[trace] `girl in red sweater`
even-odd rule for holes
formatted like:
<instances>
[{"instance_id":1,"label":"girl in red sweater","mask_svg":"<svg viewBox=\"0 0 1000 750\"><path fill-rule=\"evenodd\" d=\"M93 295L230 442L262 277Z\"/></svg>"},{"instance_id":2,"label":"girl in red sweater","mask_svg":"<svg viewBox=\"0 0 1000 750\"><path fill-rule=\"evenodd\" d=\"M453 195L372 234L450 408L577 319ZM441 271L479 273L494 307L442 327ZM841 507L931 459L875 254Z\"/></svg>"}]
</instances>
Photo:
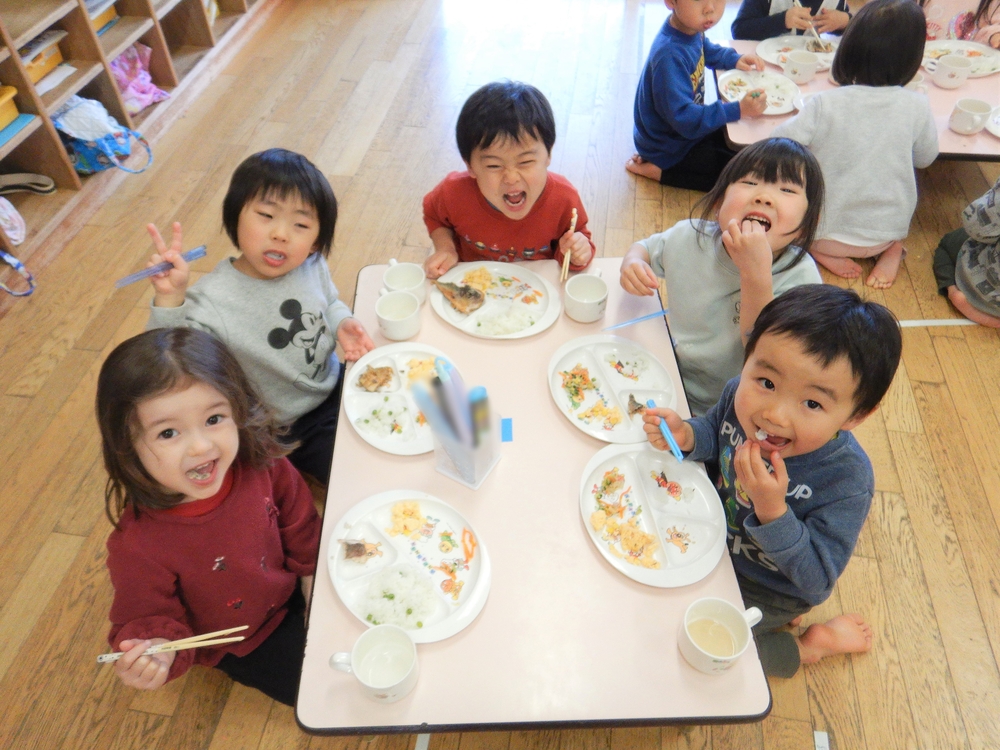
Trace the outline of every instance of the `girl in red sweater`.
<instances>
[{"instance_id":1,"label":"girl in red sweater","mask_svg":"<svg viewBox=\"0 0 1000 750\"><path fill-rule=\"evenodd\" d=\"M126 653L115 665L124 684L141 689L156 689L196 664L219 668L237 681L256 688L288 706L294 704L305 641L304 610L316 565L320 524L306 483L283 455L289 450L276 440L276 425L228 348L212 336L192 328L152 329L121 344L108 356L99 376L96 409L108 479L105 495L107 515L115 527L107 542L107 563L115 593L110 615L109 644ZM151 645L247 624L246 640L217 647L144 655Z\"/></svg>"}]
</instances>

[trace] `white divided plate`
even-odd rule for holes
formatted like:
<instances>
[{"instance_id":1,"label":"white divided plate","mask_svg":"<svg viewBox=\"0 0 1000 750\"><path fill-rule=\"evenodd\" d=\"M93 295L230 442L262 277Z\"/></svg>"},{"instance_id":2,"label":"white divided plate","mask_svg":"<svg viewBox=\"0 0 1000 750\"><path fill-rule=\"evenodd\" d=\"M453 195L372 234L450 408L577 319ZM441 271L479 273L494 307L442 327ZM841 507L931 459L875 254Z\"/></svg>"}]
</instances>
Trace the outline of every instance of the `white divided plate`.
<instances>
[{"instance_id":1,"label":"white divided plate","mask_svg":"<svg viewBox=\"0 0 1000 750\"><path fill-rule=\"evenodd\" d=\"M730 70L718 77L718 90L723 98L731 102L741 100L747 92L760 88L764 89L768 99L768 105L764 112L765 115L777 115L789 113L793 110L793 99L801 93L799 87L786 76L768 71L761 72L751 71Z\"/></svg>"},{"instance_id":2,"label":"white divided plate","mask_svg":"<svg viewBox=\"0 0 1000 750\"><path fill-rule=\"evenodd\" d=\"M922 63L926 70L928 61L937 59L948 54L962 55L970 59L972 66L969 76L974 78L983 77L1000 72L1000 50L975 42L959 40L934 40L936 41L926 41Z\"/></svg>"},{"instance_id":3,"label":"white divided plate","mask_svg":"<svg viewBox=\"0 0 1000 750\"><path fill-rule=\"evenodd\" d=\"M804 107L806 102L813 97L817 95L816 93L809 93L805 94L801 94L797 96L793 100L793 106L797 111L801 111Z\"/></svg>"},{"instance_id":4,"label":"white divided plate","mask_svg":"<svg viewBox=\"0 0 1000 750\"><path fill-rule=\"evenodd\" d=\"M633 341L607 333L574 339L561 347L550 358L548 373L550 391L557 406L570 422L589 435L610 443L646 443L641 411L631 416L628 411L630 395L644 408L648 399L652 399L659 407L677 408L677 394L667 370L648 350ZM583 368L594 387L579 392L583 399L572 399L568 390L563 385L565 378L562 373L570 374L578 364ZM663 346L670 346L666 338Z\"/></svg>"},{"instance_id":5,"label":"white divided plate","mask_svg":"<svg viewBox=\"0 0 1000 750\"><path fill-rule=\"evenodd\" d=\"M629 578L647 585L666 588L689 585L702 579L714 569L726 548L726 525L723 506L702 465L692 462L678 462L670 452L657 450L648 445L642 446L608 446L597 453L584 468L580 491L580 508L584 524L593 543L610 564ZM631 525L640 532L612 533L607 522L598 531L592 519L602 509L608 519L621 526ZM630 536L629 547L635 551L648 543L642 534L656 538L652 552L645 548L639 555L629 553L622 545L622 536ZM652 563L658 567L644 567L643 562Z\"/></svg>"},{"instance_id":6,"label":"white divided plate","mask_svg":"<svg viewBox=\"0 0 1000 750\"><path fill-rule=\"evenodd\" d=\"M346 373L342 399L349 422L364 440L380 450L397 455L415 455L433 451L433 438L430 428L423 419L410 390L410 373L417 361L424 361L438 357L451 361L442 351L430 346L409 341L376 348L362 357ZM393 369L391 384L378 391L370 392L359 385L359 379L370 365L374 368L387 366Z\"/></svg>"},{"instance_id":7,"label":"white divided plate","mask_svg":"<svg viewBox=\"0 0 1000 750\"><path fill-rule=\"evenodd\" d=\"M986 124L986 130L1000 139L1000 107L996 107L992 112Z\"/></svg>"},{"instance_id":8,"label":"white divided plate","mask_svg":"<svg viewBox=\"0 0 1000 750\"><path fill-rule=\"evenodd\" d=\"M787 59L787 53L796 50L814 51L808 46L816 40L810 35L785 35L764 40L759 43L756 48L756 54L767 62L782 68ZM823 38L823 42L833 44L833 50L827 53L821 52L816 53L819 60L818 70L822 71L830 68L839 42L837 37Z\"/></svg>"},{"instance_id":9,"label":"white divided plate","mask_svg":"<svg viewBox=\"0 0 1000 750\"><path fill-rule=\"evenodd\" d=\"M463 285L463 279L469 273L484 269L492 275L492 284L486 292L486 300L482 307L469 314L458 313L433 283L430 289L430 299L433 310L444 320L464 332L477 337L492 339L517 339L534 335L548 328L557 320L562 308L558 290L554 285L522 266L496 262L471 262L458 264L440 277L439 281ZM505 322L512 330L505 333L490 333L493 323L500 329ZM519 315L523 316L521 327L515 317Z\"/></svg>"},{"instance_id":10,"label":"white divided plate","mask_svg":"<svg viewBox=\"0 0 1000 750\"><path fill-rule=\"evenodd\" d=\"M450 505L426 493L407 490L392 490L369 497L351 508L335 526L328 553L328 568L337 594L350 611L369 627L377 624L368 619L369 586L378 582L377 574L386 569L407 569L418 578L432 583L434 595L433 606L420 627L404 627L416 643L436 642L452 636L469 626L485 606L491 583L491 567L487 550L468 522ZM416 527L408 536L404 533L391 534L394 506L406 501L419 503L419 517L409 516ZM347 548L340 540L364 541L369 555L347 559Z\"/></svg>"}]
</instances>

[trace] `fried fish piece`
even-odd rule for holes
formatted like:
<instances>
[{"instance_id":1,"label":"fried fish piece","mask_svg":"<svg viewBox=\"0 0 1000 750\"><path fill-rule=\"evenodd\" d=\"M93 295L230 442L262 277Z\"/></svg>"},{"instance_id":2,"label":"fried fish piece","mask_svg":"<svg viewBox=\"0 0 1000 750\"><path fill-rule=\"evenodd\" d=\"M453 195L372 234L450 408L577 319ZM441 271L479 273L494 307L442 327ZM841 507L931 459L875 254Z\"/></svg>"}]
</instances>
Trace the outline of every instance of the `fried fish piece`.
<instances>
[{"instance_id":1,"label":"fried fish piece","mask_svg":"<svg viewBox=\"0 0 1000 750\"><path fill-rule=\"evenodd\" d=\"M393 369L387 366L374 368L369 365L365 371L360 375L357 382L359 386L370 392L374 392L391 384L392 381Z\"/></svg>"},{"instance_id":2,"label":"fried fish piece","mask_svg":"<svg viewBox=\"0 0 1000 750\"><path fill-rule=\"evenodd\" d=\"M638 402L634 395L630 393L627 406L628 413L630 417L634 416L636 414L644 414L646 410L646 406Z\"/></svg>"},{"instance_id":3,"label":"fried fish piece","mask_svg":"<svg viewBox=\"0 0 1000 750\"><path fill-rule=\"evenodd\" d=\"M452 306L460 313L467 314L479 309L485 303L485 295L479 290L469 286L461 286L448 282L433 281L435 285Z\"/></svg>"}]
</instances>

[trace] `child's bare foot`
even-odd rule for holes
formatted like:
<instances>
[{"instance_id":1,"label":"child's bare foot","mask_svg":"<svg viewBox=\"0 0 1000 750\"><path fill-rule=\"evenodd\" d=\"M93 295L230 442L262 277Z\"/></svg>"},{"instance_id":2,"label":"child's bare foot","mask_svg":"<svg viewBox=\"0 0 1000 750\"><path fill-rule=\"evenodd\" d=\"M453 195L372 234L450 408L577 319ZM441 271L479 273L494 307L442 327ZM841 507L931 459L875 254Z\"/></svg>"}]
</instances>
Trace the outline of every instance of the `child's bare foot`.
<instances>
[{"instance_id":1,"label":"child's bare foot","mask_svg":"<svg viewBox=\"0 0 1000 750\"><path fill-rule=\"evenodd\" d=\"M870 626L857 613L837 616L824 624L813 624L797 639L802 664L815 663L828 656L845 653L860 653L869 651L872 646L873 634Z\"/></svg>"},{"instance_id":2,"label":"child's bare foot","mask_svg":"<svg viewBox=\"0 0 1000 750\"><path fill-rule=\"evenodd\" d=\"M996 328L1000 328L1000 319L984 313L970 304L967 298L955 285L948 287L948 298L959 312L968 319L980 325Z\"/></svg>"},{"instance_id":3,"label":"child's bare foot","mask_svg":"<svg viewBox=\"0 0 1000 750\"><path fill-rule=\"evenodd\" d=\"M659 182L662 174L662 170L654 164L646 161L636 153L626 162L626 169L631 172L640 176Z\"/></svg>"},{"instance_id":4,"label":"child's bare foot","mask_svg":"<svg viewBox=\"0 0 1000 750\"><path fill-rule=\"evenodd\" d=\"M815 261L833 273L840 277L849 279L858 278L862 272L861 266L849 258L822 254L824 253L810 252Z\"/></svg>"},{"instance_id":5,"label":"child's bare foot","mask_svg":"<svg viewBox=\"0 0 1000 750\"><path fill-rule=\"evenodd\" d=\"M881 254L866 282L867 286L878 289L890 288L896 277L901 262L905 252L901 242L894 242L888 249Z\"/></svg>"}]
</instances>

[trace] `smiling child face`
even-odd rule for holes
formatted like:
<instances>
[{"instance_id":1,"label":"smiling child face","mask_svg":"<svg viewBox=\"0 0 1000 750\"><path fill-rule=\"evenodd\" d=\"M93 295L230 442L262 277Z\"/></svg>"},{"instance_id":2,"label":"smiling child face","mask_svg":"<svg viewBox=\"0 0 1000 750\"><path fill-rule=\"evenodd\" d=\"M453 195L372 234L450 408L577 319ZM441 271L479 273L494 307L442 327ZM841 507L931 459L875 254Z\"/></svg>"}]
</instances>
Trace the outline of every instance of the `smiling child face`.
<instances>
[{"instance_id":1,"label":"smiling child face","mask_svg":"<svg viewBox=\"0 0 1000 750\"><path fill-rule=\"evenodd\" d=\"M723 230L727 229L730 221L735 219L742 229L744 221L755 221L765 229L769 245L777 253L796 239L808 208L805 187L790 181L767 182L753 174L748 174L728 186L718 210L718 223Z\"/></svg>"},{"instance_id":2,"label":"smiling child face","mask_svg":"<svg viewBox=\"0 0 1000 750\"><path fill-rule=\"evenodd\" d=\"M547 179L547 171L551 158L543 142L523 133L521 139L516 141L508 137L500 136L486 148L474 148L467 168L485 199L508 218L519 221L529 214L545 187Z\"/></svg>"}]
</instances>

